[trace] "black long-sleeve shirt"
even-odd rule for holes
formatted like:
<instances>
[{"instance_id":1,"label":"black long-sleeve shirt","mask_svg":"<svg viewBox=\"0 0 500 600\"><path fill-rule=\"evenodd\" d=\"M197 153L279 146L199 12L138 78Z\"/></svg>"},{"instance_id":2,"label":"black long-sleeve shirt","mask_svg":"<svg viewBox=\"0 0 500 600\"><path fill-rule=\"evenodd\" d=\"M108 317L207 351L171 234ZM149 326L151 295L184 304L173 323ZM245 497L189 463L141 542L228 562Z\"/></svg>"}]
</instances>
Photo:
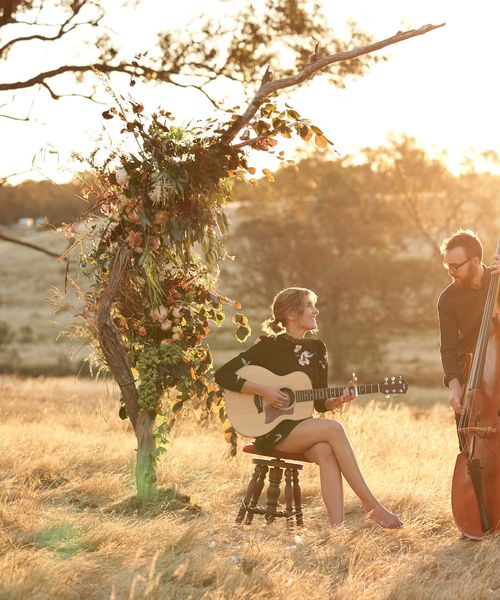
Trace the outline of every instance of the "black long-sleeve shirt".
<instances>
[{"instance_id":1,"label":"black long-sleeve shirt","mask_svg":"<svg viewBox=\"0 0 500 600\"><path fill-rule=\"evenodd\" d=\"M283 334L275 336L261 336L254 345L218 369L215 374L215 381L223 388L240 392L245 380L236 373L241 367L249 364L261 366L280 376L286 375L295 371L302 371L307 374L311 381L313 388L326 388L328 384L328 367L327 350L325 344L319 340L310 338L296 340ZM269 433L256 439L256 444L259 450L269 450L280 440L284 438L300 421L285 420L280 423ZM325 400L314 400L314 406L317 411L326 412Z\"/></svg>"},{"instance_id":2,"label":"black long-sleeve shirt","mask_svg":"<svg viewBox=\"0 0 500 600\"><path fill-rule=\"evenodd\" d=\"M489 269L485 267L480 289L475 289L458 286L454 283L450 284L441 294L438 301L438 311L440 330L440 347L441 357L444 373L444 383L447 387L451 379L458 378L463 384L464 367L466 354L472 352L477 340L491 276Z\"/></svg>"}]
</instances>

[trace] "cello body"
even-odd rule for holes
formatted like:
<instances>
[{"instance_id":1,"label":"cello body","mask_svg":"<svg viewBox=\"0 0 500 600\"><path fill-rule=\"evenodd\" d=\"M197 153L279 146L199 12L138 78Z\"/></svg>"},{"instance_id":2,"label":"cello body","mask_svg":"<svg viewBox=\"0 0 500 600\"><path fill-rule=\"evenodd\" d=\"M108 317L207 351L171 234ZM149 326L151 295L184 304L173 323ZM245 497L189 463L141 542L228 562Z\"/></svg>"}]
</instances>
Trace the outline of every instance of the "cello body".
<instances>
[{"instance_id":1,"label":"cello body","mask_svg":"<svg viewBox=\"0 0 500 600\"><path fill-rule=\"evenodd\" d=\"M452 512L458 528L467 538L480 539L488 535L500 532L500 315L496 301L498 290L498 275L493 275L491 281L473 361L465 384L462 402L463 409L458 431L463 443L463 448L457 457L452 482Z\"/></svg>"}]
</instances>

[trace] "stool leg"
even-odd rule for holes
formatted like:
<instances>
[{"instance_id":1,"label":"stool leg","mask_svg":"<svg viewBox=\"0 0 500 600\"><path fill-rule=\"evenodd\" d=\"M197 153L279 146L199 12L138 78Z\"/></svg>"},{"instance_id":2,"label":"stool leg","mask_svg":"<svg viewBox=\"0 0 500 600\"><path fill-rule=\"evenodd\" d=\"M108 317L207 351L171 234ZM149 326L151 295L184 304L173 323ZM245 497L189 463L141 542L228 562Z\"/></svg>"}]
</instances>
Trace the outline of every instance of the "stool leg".
<instances>
[{"instance_id":1,"label":"stool leg","mask_svg":"<svg viewBox=\"0 0 500 600\"><path fill-rule=\"evenodd\" d=\"M271 469L269 475L269 485L267 493L266 520L268 524L272 523L276 515L278 502L280 494L280 484L282 477L282 468L276 466Z\"/></svg>"},{"instance_id":2,"label":"stool leg","mask_svg":"<svg viewBox=\"0 0 500 600\"><path fill-rule=\"evenodd\" d=\"M248 504L254 492L255 487L260 473L260 465L256 465L253 475L247 487L244 499L243 499L239 510L236 519L236 523L241 523L244 517L247 510Z\"/></svg>"},{"instance_id":3,"label":"stool leg","mask_svg":"<svg viewBox=\"0 0 500 600\"><path fill-rule=\"evenodd\" d=\"M297 526L303 526L303 515L301 505L301 491L299 483L299 479L298 470L294 468L293 473L293 495L295 507L296 522Z\"/></svg>"},{"instance_id":4,"label":"stool leg","mask_svg":"<svg viewBox=\"0 0 500 600\"><path fill-rule=\"evenodd\" d=\"M286 513L286 518L287 528L289 529L293 527L293 513L294 515L293 507L293 501L292 478L292 469L288 467L285 471L285 491Z\"/></svg>"},{"instance_id":5,"label":"stool leg","mask_svg":"<svg viewBox=\"0 0 500 600\"><path fill-rule=\"evenodd\" d=\"M247 513L245 521L245 525L250 525L253 519L254 513L253 509L257 506L259 499L263 489L264 485L265 478L269 467L262 465L258 465L259 469L259 475L254 489L253 494L247 509Z\"/></svg>"}]
</instances>

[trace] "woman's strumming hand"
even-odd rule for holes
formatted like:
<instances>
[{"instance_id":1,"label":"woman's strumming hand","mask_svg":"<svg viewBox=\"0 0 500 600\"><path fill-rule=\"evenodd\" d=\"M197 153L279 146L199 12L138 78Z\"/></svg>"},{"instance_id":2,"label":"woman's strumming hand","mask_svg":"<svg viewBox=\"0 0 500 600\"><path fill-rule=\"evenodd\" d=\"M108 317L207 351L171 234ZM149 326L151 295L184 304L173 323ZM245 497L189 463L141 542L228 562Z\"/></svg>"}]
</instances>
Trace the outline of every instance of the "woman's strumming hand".
<instances>
[{"instance_id":1,"label":"woman's strumming hand","mask_svg":"<svg viewBox=\"0 0 500 600\"><path fill-rule=\"evenodd\" d=\"M288 400L288 397L285 393L281 392L279 388L268 386L262 386L261 392L260 394L266 404L268 404L274 408L280 409L283 408Z\"/></svg>"}]
</instances>

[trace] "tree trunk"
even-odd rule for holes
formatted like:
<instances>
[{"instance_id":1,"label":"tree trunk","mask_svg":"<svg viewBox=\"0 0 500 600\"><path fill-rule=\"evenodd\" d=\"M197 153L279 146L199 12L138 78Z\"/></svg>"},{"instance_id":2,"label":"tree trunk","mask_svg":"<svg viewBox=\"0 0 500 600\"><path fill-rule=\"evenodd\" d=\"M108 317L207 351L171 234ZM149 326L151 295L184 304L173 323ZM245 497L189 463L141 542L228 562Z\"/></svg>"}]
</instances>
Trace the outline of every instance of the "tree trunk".
<instances>
[{"instance_id":1,"label":"tree trunk","mask_svg":"<svg viewBox=\"0 0 500 600\"><path fill-rule=\"evenodd\" d=\"M154 428L155 420L148 413L140 411L135 429L136 438L138 443L137 450L136 471L135 475L138 497L145 499L153 498L157 495L155 453L156 445L154 435Z\"/></svg>"},{"instance_id":2,"label":"tree trunk","mask_svg":"<svg viewBox=\"0 0 500 600\"><path fill-rule=\"evenodd\" d=\"M155 453L156 445L154 434L154 427L155 419L145 412L139 410L137 390L126 352L122 344L120 336L111 317L110 311L122 277L129 264L131 256L131 250L126 246L122 246L116 255L107 286L100 298L97 322L100 344L101 348L111 372L120 388L128 415L132 424L137 440L136 482L138 497L143 498L153 498L157 495Z\"/></svg>"}]
</instances>

